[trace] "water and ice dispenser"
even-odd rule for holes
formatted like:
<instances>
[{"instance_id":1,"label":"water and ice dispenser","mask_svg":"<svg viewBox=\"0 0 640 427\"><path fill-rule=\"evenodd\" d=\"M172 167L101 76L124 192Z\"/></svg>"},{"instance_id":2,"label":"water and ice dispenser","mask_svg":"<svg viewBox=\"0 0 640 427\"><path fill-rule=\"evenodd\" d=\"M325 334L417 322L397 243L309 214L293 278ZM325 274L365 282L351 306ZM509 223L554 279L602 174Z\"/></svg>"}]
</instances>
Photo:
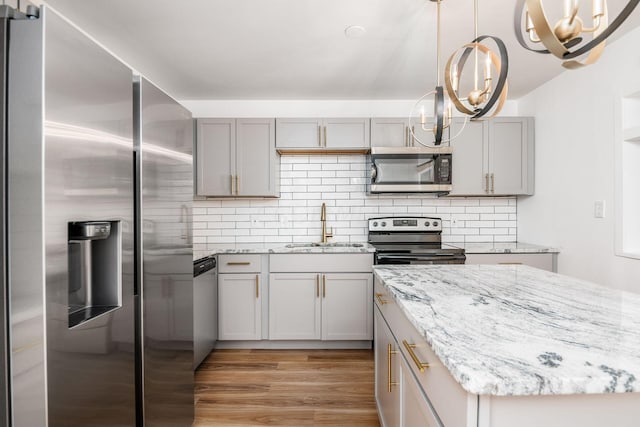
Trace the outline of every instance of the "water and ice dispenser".
<instances>
[{"instance_id":1,"label":"water and ice dispenser","mask_svg":"<svg viewBox=\"0 0 640 427\"><path fill-rule=\"evenodd\" d=\"M121 307L122 303L122 248L121 225L120 221L85 221L87 222L68 222L68 258L69 262L68 303L68 324L69 328L79 325L103 314Z\"/></svg>"}]
</instances>

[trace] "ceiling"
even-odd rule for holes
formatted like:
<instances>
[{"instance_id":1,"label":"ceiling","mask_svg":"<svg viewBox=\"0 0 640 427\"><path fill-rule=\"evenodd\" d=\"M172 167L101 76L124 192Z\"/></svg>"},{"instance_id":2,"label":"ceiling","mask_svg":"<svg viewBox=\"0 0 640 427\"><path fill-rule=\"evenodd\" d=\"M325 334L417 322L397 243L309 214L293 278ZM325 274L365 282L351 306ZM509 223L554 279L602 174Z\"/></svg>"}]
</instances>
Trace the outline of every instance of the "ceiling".
<instances>
[{"instance_id":1,"label":"ceiling","mask_svg":"<svg viewBox=\"0 0 640 427\"><path fill-rule=\"evenodd\" d=\"M415 99L435 87L435 19L436 3L423 0L64 0L45 0L52 6L174 97L181 100L268 99ZM495 35L503 39L509 51L509 99L517 99L561 72L560 62L551 57L528 52L516 43L513 27L515 0L484 0L479 3L479 33ZM456 0L442 2L443 62L456 49L473 38L473 0ZM640 25L640 8L623 25L616 35L620 35ZM345 27L358 24L366 28L365 36L354 39L345 37ZM628 1L624 0L608 0L610 16L614 17ZM550 7L561 4L556 0L546 0ZM590 10L590 0L582 0L586 10Z\"/></svg>"}]
</instances>

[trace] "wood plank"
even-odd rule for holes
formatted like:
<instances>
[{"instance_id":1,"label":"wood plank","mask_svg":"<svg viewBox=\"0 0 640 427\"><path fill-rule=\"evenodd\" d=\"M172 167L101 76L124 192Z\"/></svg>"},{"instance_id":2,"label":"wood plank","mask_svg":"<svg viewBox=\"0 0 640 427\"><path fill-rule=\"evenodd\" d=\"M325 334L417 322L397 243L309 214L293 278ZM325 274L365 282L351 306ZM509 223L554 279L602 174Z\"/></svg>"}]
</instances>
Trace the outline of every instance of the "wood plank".
<instances>
[{"instance_id":1,"label":"wood plank","mask_svg":"<svg viewBox=\"0 0 640 427\"><path fill-rule=\"evenodd\" d=\"M196 417L195 426L303 426L310 425L333 426L379 426L374 394L374 358L372 350L221 350L211 354L196 373Z\"/></svg>"}]
</instances>

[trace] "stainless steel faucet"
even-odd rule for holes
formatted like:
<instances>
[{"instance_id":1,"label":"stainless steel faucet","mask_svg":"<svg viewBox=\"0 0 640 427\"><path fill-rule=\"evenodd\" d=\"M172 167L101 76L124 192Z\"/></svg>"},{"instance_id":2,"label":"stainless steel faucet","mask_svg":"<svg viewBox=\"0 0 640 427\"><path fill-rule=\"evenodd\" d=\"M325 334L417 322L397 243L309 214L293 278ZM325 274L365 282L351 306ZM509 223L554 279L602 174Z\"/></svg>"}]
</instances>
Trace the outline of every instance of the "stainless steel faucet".
<instances>
[{"instance_id":1,"label":"stainless steel faucet","mask_svg":"<svg viewBox=\"0 0 640 427\"><path fill-rule=\"evenodd\" d=\"M326 223L326 205L323 201L321 211L322 234L322 243L327 243L328 239L333 237L333 230L332 228L330 232L327 232Z\"/></svg>"}]
</instances>

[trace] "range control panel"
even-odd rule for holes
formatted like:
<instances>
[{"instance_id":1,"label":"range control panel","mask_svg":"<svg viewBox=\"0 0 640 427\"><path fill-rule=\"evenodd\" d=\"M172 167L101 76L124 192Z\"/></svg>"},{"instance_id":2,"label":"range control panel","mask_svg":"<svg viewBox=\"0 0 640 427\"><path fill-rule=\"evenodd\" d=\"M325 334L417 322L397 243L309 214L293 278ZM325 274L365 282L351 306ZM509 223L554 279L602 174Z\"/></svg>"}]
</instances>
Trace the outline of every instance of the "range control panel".
<instances>
[{"instance_id":1,"label":"range control panel","mask_svg":"<svg viewBox=\"0 0 640 427\"><path fill-rule=\"evenodd\" d=\"M440 218L424 217L387 217L383 218L373 218L369 219L369 231L412 231L416 232L425 231L438 232L442 231L442 222Z\"/></svg>"}]
</instances>

